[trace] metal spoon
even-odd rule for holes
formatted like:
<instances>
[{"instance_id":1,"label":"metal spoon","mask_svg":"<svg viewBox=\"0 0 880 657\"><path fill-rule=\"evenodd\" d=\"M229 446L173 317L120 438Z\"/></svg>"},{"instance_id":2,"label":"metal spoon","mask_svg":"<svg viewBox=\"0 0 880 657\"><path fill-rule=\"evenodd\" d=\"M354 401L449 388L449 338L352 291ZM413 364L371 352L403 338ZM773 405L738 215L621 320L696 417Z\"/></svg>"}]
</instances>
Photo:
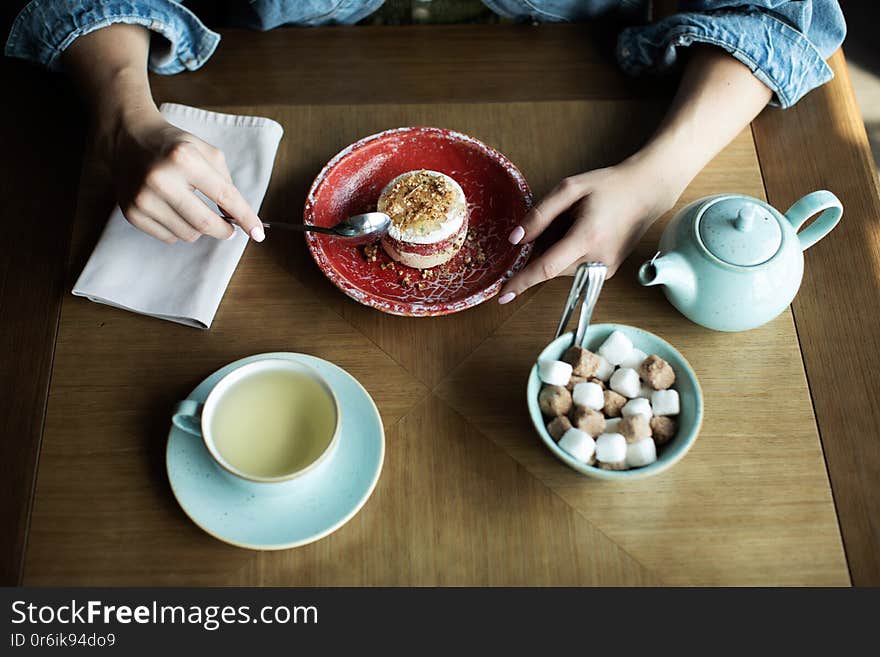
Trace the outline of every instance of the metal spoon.
<instances>
[{"instance_id":1,"label":"metal spoon","mask_svg":"<svg viewBox=\"0 0 880 657\"><path fill-rule=\"evenodd\" d=\"M392 221L387 214L379 212L370 212L349 217L331 227L325 227L294 223L279 222L263 223L265 228L277 228L305 232L316 232L341 238L353 242L371 242L379 239L386 233Z\"/></svg>"},{"instance_id":2,"label":"metal spoon","mask_svg":"<svg viewBox=\"0 0 880 657\"><path fill-rule=\"evenodd\" d=\"M361 244L373 242L381 238L388 230L391 220L387 214L379 212L370 212L349 217L331 227L326 227L296 223L280 222L262 222L264 228L291 230L299 232L315 232L330 235L344 240L352 244ZM223 216L226 220L235 223L229 216Z\"/></svg>"},{"instance_id":3,"label":"metal spoon","mask_svg":"<svg viewBox=\"0 0 880 657\"><path fill-rule=\"evenodd\" d=\"M596 304L607 274L607 266L600 262L586 262L578 266L556 334L557 339L564 332L576 306L582 295L584 296L576 330L573 336L573 345L581 345L590 322L591 316Z\"/></svg>"}]
</instances>

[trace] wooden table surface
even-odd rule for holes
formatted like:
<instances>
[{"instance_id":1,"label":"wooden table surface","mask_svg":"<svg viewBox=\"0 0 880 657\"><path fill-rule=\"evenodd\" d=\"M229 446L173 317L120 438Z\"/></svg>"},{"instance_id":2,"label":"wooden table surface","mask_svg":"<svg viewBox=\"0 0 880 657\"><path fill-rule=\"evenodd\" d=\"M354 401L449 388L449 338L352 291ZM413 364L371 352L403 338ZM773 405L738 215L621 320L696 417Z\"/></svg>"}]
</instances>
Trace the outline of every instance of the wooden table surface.
<instances>
[{"instance_id":1,"label":"wooden table surface","mask_svg":"<svg viewBox=\"0 0 880 657\"><path fill-rule=\"evenodd\" d=\"M3 420L19 433L1 447L0 465L15 476L1 510L13 529L4 551L3 579L27 584L358 585L383 584L749 584L837 585L878 583L880 452L871 429L880 419L872 373L880 363L877 333L865 318L878 316L878 202L840 53L831 60L839 78L786 113L769 110L711 163L690 186L679 203L726 190L765 198L780 207L818 186L836 191L847 210L841 227L807 254L805 283L794 309L756 331L734 334L712 333L685 320L655 291L636 284L635 266L651 254L667 217L654 226L602 295L594 320L630 323L667 337L691 361L705 390L706 416L700 439L684 460L662 476L624 485L589 481L556 461L530 430L523 399L526 375L535 356L552 336L569 279L552 281L506 307L491 303L445 319L408 319L382 315L343 296L316 269L299 237L284 235L247 248L210 331L200 331L104 307L68 294L113 204L105 175L86 157L69 248L65 230L43 231L52 248L35 242L42 307L33 300L0 335L13 353L4 354L5 396L22 399ZM625 80L593 49L580 26L283 30L261 35L231 31L204 71L154 81L157 98L228 111L272 116L286 127L262 213L274 217L302 205L307 187L324 162L343 146L368 133L407 124L439 125L467 132L502 150L518 164L539 196L565 175L618 161L649 135L668 101L668 88ZM360 513L338 532L308 547L258 554L225 545L199 531L176 505L163 470L169 408L202 378L228 361L265 351L303 351L334 361L360 379L380 407L387 437L386 463L376 491ZM28 289L7 241L0 301L9 314L13 291ZM386 84L388 66L398 67L401 87ZM34 217L53 205L40 201L23 209ZM59 215L72 210L59 193L52 197ZM834 384L843 371L855 379L850 390ZM52 264L60 248L71 255Z\"/></svg>"}]
</instances>

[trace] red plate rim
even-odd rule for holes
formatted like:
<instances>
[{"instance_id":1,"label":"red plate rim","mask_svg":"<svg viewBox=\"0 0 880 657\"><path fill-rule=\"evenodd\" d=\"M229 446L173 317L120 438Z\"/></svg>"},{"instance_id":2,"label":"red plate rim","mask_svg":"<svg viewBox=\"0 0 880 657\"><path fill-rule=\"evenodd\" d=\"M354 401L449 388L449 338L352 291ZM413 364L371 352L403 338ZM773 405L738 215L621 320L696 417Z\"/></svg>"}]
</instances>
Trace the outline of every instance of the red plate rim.
<instances>
[{"instance_id":1,"label":"red plate rim","mask_svg":"<svg viewBox=\"0 0 880 657\"><path fill-rule=\"evenodd\" d=\"M428 303L414 307L379 298L358 288L331 266L315 234L310 232L305 234L308 248L317 265L332 283L349 297L360 303L393 315L415 317L442 316L459 312L480 304L496 295L509 276L521 270L528 260L532 250L532 243L523 244L511 267L495 281L483 289L455 302L444 302ZM472 144L503 167L511 176L522 193L528 209L533 205L533 195L525 178L518 168L500 151L469 135L449 129L423 126L409 126L389 129L364 137L341 150L322 168L310 187L304 207L304 224L313 225L314 204L329 173L343 159L355 151L373 141L396 133L413 132L440 135Z\"/></svg>"}]
</instances>

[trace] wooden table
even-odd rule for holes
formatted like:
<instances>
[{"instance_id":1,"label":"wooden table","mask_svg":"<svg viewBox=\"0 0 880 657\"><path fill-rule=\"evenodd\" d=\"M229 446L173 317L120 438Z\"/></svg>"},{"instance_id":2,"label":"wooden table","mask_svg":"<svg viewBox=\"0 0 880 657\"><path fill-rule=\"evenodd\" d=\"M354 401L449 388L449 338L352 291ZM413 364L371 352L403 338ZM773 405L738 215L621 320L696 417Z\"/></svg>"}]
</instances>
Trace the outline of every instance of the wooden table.
<instances>
[{"instance_id":1,"label":"wooden table","mask_svg":"<svg viewBox=\"0 0 880 657\"><path fill-rule=\"evenodd\" d=\"M787 112L768 110L705 169L678 204L718 191L747 193L784 208L802 194L825 186L841 196L847 213L839 229L808 252L804 284L792 311L756 331L737 334L712 333L686 321L655 291L635 283L635 268L653 249L668 216L655 225L604 293L593 318L642 326L667 338L689 358L705 388L706 416L701 436L687 458L663 476L623 485L594 482L564 467L541 445L528 424L523 397L529 364L552 336L569 279L552 281L505 308L493 303L444 319L409 319L387 316L353 303L320 275L299 237L281 235L246 250L210 331L199 331L90 303L69 294L112 204L106 177L86 158L66 265L68 198L55 190L26 202L37 158L26 176L6 162L8 179L21 184L10 207L34 222L52 210L58 225L15 232L31 250L25 257L8 238L3 245L1 309L14 320L2 326L4 436L0 464L5 469L3 579L33 585L364 585L699 584L880 585L880 450L877 443L880 343L873 318L880 316L880 200L841 53L831 59L838 78ZM275 117L286 129L262 213L278 217L302 205L307 187L324 162L350 141L385 128L411 124L439 125L467 132L501 149L519 165L538 196L567 174L617 162L648 136L668 101L668 88L625 80L592 46L583 26L521 26L283 30L261 35L229 31L213 60L201 72L153 80L158 99ZM338 532L308 547L257 554L222 544L198 530L176 505L163 468L169 408L202 378L225 363L252 353L284 350L311 353L338 363L362 381L381 409L387 436L386 462L378 487L362 511ZM74 186L65 158L51 164L62 191ZM23 103L14 118L38 128L45 115ZM45 152L68 133L60 131L40 143ZM29 78L19 73L15 83L28 90Z\"/></svg>"}]
</instances>

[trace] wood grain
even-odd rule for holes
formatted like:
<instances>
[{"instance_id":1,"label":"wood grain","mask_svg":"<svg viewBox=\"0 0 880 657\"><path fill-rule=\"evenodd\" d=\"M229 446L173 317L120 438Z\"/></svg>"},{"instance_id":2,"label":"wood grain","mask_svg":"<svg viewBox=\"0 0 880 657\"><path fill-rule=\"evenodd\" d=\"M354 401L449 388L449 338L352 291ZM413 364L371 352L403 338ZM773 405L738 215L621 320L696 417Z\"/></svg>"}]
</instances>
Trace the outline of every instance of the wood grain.
<instances>
[{"instance_id":1,"label":"wood grain","mask_svg":"<svg viewBox=\"0 0 880 657\"><path fill-rule=\"evenodd\" d=\"M669 93L665 87L627 79L616 73L607 48L596 47L588 27L546 26L468 26L393 28L293 28L262 34L244 30L224 30L221 49L201 71L173 76L151 76L156 99L240 108L259 104L316 104L358 101L406 102L459 100L500 102L533 98L627 97ZM7 185L2 201L9 238L0 241L0 305L5 319L0 325L0 344L3 348L0 388L2 494L0 505L0 584L16 584L20 575L60 305L86 123L73 94L63 78L17 60L3 58L0 65L10 101L1 107L4 149L3 178ZM2 24L8 26L18 9L4 6ZM313 160L298 174L301 185L311 178ZM74 269L78 272L85 256L74 252ZM399 84L388 85L388 70L395 70ZM330 290L329 282L307 282ZM380 342L390 349L394 341L387 338ZM361 315L364 327L374 319ZM341 145L338 139L326 143Z\"/></svg>"},{"instance_id":2,"label":"wood grain","mask_svg":"<svg viewBox=\"0 0 880 657\"><path fill-rule=\"evenodd\" d=\"M846 585L849 580L792 317L789 311L759 330L734 334L712 332L684 320L655 289L640 287L636 281L636 266L652 256L668 215L653 226L618 274L607 283L592 320L626 323L650 330L674 344L693 365L705 394L705 418L700 438L684 460L665 474L646 480L609 485L588 481L558 464L531 432L525 408L520 401L532 359L551 339L570 280L557 280L546 285L442 382L436 392L441 398L663 581L670 585ZM707 167L688 188L676 208L711 193L731 192L763 197L762 182L750 133L746 131ZM484 386L486 371L493 371L493 386ZM516 380L516 387L496 384Z\"/></svg>"},{"instance_id":3,"label":"wood grain","mask_svg":"<svg viewBox=\"0 0 880 657\"><path fill-rule=\"evenodd\" d=\"M29 583L489 583L608 583L608 572L621 583L847 583L807 405L790 314L742 340L706 333L686 323L655 296L631 284L635 258L609 286L620 295L597 312L605 318L643 325L669 338L691 358L713 396L704 434L691 454L670 476L644 486L659 499L646 510L579 480L539 449L520 421L502 417L492 395L511 405L521 391L462 379L480 361L514 382L528 350L543 343L567 282L552 283L507 308L483 306L459 317L420 321L386 317L353 304L316 273L300 240L282 236L244 258L210 333L203 333L66 298L27 562ZM265 208L275 214L301 205L304 189L327 156L356 137L395 124L433 122L473 133L512 155L539 195L564 174L616 160L652 128L671 87L619 76L608 53L582 25L284 29L265 34L228 30L215 57L199 72L152 79L157 98L275 115L288 130ZM389 459L374 498L345 529L310 548L261 557L216 543L190 524L168 493L162 460L167 407L208 372L229 360L256 351L297 348L312 351L347 366L371 388L403 461ZM878 397L871 373L877 370L880 262L880 208L873 171L841 53L831 60L838 78L786 112L766 111L752 126L768 199L782 209L806 191L827 186L843 199L846 215L839 229L808 252L804 285L793 307L854 583L880 583ZM2 60L3 77L16 102L4 104L3 216L14 217L0 246L0 410L3 440L0 444L0 584L18 583L58 318L64 276L79 273L109 208L106 188L89 168L69 269L64 258L84 124L66 85L25 65ZM436 465L444 453L410 440L435 419L438 444L457 456L418 491L457 489L451 519L516 537L546 515L569 539L603 555L593 564L588 553L535 535L517 544L525 557L504 571L495 563L464 564L448 578L429 570L450 566L443 559L479 559L471 535L453 527L438 551L396 489L409 484L406 458ZM744 134L695 180L687 198L724 189L761 195L754 149ZM749 394L747 411L733 404L726 372L741 365L755 377L768 375L762 357L785 372L789 396ZM500 491L530 511L516 519L508 506L501 519L467 508L484 503L487 490L468 468L487 478L502 472ZM398 571L370 556L363 567L354 564L378 533L401 566ZM317 329L337 338L343 353L316 347L313 332L293 319L313 314ZM744 426L766 439L769 465L757 461ZM463 460L455 436L479 443L479 465ZM565 567L548 563L543 552L557 550L582 563ZM854 393L834 379L844 370L857 378ZM264 298L265 280L285 293ZM785 464L796 436L805 447ZM362 111L344 106L353 100L376 104ZM656 227L639 249L644 256L657 236ZM782 546L789 546L793 561L786 566ZM586 514L594 499L599 520ZM546 127L572 125L570 133Z\"/></svg>"},{"instance_id":4,"label":"wood grain","mask_svg":"<svg viewBox=\"0 0 880 657\"><path fill-rule=\"evenodd\" d=\"M362 310L323 279L299 239L290 236L249 247L229 287L213 328L206 333L68 297L64 303L26 566L26 584L253 584L274 585L403 584L847 584L847 571L791 316L787 314L761 331L734 337L698 329L672 310L655 290L640 288L633 281L635 260L648 254L657 236L657 226L607 291L597 317L640 325L667 337L693 361L709 399L704 432L691 454L670 473L628 489L598 484L570 472L539 445L524 415L524 380L533 357L550 338L568 280L557 281L505 308L490 304L447 318L406 321ZM376 399L388 431L386 466L375 494L358 516L334 535L305 548L275 553L254 553L229 547L201 533L178 509L164 477L162 460L170 405L213 369L243 355L270 350L306 351L335 361L358 377ZM266 213L301 207L309 181L340 146L379 128L415 123L454 127L502 148L519 164L539 195L568 172L617 160L656 123L660 108L654 101L578 101L566 102L384 106L263 107L259 110L287 127L264 208ZM718 157L689 190L685 200L723 189L762 195L760 171L748 131ZM78 273L107 214L106 185L90 171L78 207L71 275ZM784 384L771 389L759 383L782 371ZM540 131L541 126L566 124L567 131ZM743 392L741 379L758 382Z\"/></svg>"},{"instance_id":5,"label":"wood grain","mask_svg":"<svg viewBox=\"0 0 880 657\"><path fill-rule=\"evenodd\" d=\"M3 132L0 174L4 191L0 196L0 214L4 219L3 239L0 243L0 431L0 586L18 585L20 578L35 475L63 288L64 272L78 183L84 134L80 127L82 119L71 91L61 78L0 58L0 74L8 101L0 104L0 122ZM60 117L56 111L57 104L64 104L70 109Z\"/></svg>"},{"instance_id":6,"label":"wood grain","mask_svg":"<svg viewBox=\"0 0 880 657\"><path fill-rule=\"evenodd\" d=\"M194 73L151 77L155 98L198 105L259 105L369 103L492 102L540 100L641 98L670 95L670 86L652 78L638 80L621 75L615 67L613 49L615 31L582 24L509 25L463 25L391 27L374 26L315 28L287 28L259 34L241 29L223 30L220 46L204 68Z\"/></svg>"},{"instance_id":7,"label":"wood grain","mask_svg":"<svg viewBox=\"0 0 880 657\"><path fill-rule=\"evenodd\" d=\"M854 585L880 586L880 438L880 393L876 382L880 365L880 233L880 197L876 171L864 127L853 94L842 51L829 61L837 77L785 112L767 110L754 122L754 134L769 200L783 211L801 196L816 189L829 189L843 201L844 217L832 234L805 253L805 277L793 309Z\"/></svg>"}]
</instances>

